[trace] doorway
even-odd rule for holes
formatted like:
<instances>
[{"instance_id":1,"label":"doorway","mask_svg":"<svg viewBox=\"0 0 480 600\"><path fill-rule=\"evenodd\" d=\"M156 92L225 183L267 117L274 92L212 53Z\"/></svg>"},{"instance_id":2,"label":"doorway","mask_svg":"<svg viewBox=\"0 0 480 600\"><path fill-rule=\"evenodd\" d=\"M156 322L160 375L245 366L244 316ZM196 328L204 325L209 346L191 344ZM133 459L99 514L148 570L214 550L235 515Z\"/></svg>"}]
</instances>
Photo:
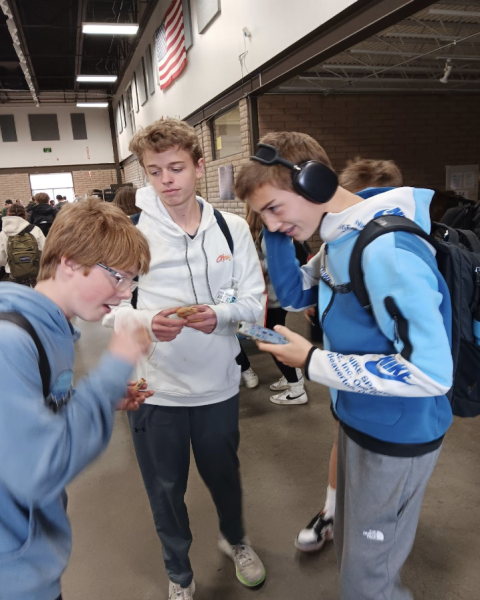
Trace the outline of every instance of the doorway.
<instances>
[{"instance_id":1,"label":"doorway","mask_svg":"<svg viewBox=\"0 0 480 600\"><path fill-rule=\"evenodd\" d=\"M57 195L65 196L69 202L73 202L75 197L74 192L73 180L72 173L53 173L49 174L42 174L30 175L30 184L32 192L32 195L41 192L47 193L52 200L55 200Z\"/></svg>"}]
</instances>

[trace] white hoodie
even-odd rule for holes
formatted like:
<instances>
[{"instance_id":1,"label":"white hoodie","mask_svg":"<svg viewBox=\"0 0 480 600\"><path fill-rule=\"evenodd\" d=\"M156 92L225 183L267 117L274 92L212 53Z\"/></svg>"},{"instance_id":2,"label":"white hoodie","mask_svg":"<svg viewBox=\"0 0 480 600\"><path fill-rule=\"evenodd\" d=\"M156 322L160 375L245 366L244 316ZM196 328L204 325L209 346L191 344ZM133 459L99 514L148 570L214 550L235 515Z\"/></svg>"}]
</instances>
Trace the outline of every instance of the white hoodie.
<instances>
[{"instance_id":1,"label":"white hoodie","mask_svg":"<svg viewBox=\"0 0 480 600\"><path fill-rule=\"evenodd\" d=\"M168 342L159 342L152 333L152 347L147 360L137 366L137 378L144 377L155 393L146 403L168 406L195 406L211 404L226 400L239 392L240 368L235 361L240 349L235 333L238 321L243 320L254 323L262 310L260 299L264 290L264 280L254 244L246 220L231 213L222 213L227 223L234 242L233 260L226 238L217 223L212 205L197 197L203 208L200 226L193 239L174 223L152 187L137 190L136 203L142 210L138 227L150 242L151 260L149 274L140 277L137 306L135 311L129 302L124 302L104 318L103 325L116 327L137 318L151 330L152 318L161 311L170 308L195 304L209 305L217 314L217 326L213 333L208 335L185 326L175 340ZM233 304L215 304L214 299L219 289L232 286L232 277L238 281L238 301Z\"/></svg>"},{"instance_id":2,"label":"white hoodie","mask_svg":"<svg viewBox=\"0 0 480 600\"><path fill-rule=\"evenodd\" d=\"M10 274L10 268L7 261L7 256L8 238L18 234L27 227L30 223L21 217L17 216L6 216L2 218L2 230L0 233L0 267L5 265L5 271ZM40 252L43 251L45 240L45 236L38 226L34 226L33 230L30 233L36 238Z\"/></svg>"}]
</instances>

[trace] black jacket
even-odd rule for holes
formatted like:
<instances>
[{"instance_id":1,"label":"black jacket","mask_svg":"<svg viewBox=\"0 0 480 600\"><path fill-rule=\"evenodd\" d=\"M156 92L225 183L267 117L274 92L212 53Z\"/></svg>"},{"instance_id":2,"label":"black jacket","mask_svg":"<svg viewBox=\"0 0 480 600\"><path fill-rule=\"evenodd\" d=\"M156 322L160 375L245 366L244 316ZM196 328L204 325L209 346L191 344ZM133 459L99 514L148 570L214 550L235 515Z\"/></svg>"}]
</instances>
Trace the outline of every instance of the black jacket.
<instances>
[{"instance_id":1,"label":"black jacket","mask_svg":"<svg viewBox=\"0 0 480 600\"><path fill-rule=\"evenodd\" d=\"M53 207L48 204L36 204L28 214L28 220L33 224L37 226L41 229L45 236L47 235L55 218L56 213Z\"/></svg>"}]
</instances>

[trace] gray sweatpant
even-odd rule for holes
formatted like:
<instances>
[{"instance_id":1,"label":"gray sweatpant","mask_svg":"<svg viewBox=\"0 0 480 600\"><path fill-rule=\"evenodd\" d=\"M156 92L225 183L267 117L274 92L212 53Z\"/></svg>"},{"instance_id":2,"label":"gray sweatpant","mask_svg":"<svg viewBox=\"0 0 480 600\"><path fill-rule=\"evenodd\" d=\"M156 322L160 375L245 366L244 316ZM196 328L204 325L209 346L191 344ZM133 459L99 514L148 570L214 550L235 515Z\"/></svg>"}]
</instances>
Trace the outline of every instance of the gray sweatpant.
<instances>
[{"instance_id":1,"label":"gray sweatpant","mask_svg":"<svg viewBox=\"0 0 480 600\"><path fill-rule=\"evenodd\" d=\"M187 509L184 500L189 470L191 445L199 473L209 489L217 509L221 531L231 545L239 544L244 536L242 517L242 496L237 451L239 443L239 394L228 400L210 405L194 407L171 407L143 404L138 411L129 412L129 418L135 450L152 510L157 532L160 537L166 569L171 580L186 588L190 585L193 575L188 554L192 540Z\"/></svg>"},{"instance_id":2,"label":"gray sweatpant","mask_svg":"<svg viewBox=\"0 0 480 600\"><path fill-rule=\"evenodd\" d=\"M425 489L436 463L441 448L426 455L409 458L385 456L364 449L348 437L340 426L339 431L336 506L334 526L334 542L340 574L341 600L413 600L412 593L401 583L400 572L412 548Z\"/></svg>"}]
</instances>

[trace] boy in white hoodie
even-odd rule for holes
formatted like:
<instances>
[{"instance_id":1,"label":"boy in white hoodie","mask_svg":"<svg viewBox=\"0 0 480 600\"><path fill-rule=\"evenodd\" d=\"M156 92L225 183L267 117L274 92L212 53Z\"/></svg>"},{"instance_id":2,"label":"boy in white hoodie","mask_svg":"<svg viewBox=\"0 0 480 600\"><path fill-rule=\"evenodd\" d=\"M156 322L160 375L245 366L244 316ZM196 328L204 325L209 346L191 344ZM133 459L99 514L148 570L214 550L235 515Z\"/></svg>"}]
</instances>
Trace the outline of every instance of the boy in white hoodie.
<instances>
[{"instance_id":1,"label":"boy in white hoodie","mask_svg":"<svg viewBox=\"0 0 480 600\"><path fill-rule=\"evenodd\" d=\"M191 444L199 472L210 491L219 515L221 535L219 547L234 560L238 579L247 587L255 587L265 580L265 567L246 540L242 520L242 496L237 453L239 441L239 394L240 368L235 361L240 346L235 335L238 320L255 322L261 310L260 299L264 289L263 277L249 228L243 218L224 212L223 217L232 239L230 243L212 206L195 194L196 181L203 176L204 160L195 131L185 122L169 119L156 122L135 135L130 144L130 150L137 155L151 185L137 191L136 205L143 210L137 226L148 239L152 256L149 275L140 276L136 309L128 302L113 310L103 323L116 328L126 321L139 320L151 330L152 344L148 362L138 368L138 376L147 379L154 394L130 421L135 449L150 502L170 581L169 599L191 600L195 589L188 553L192 540L184 497L187 485ZM218 303L217 295L233 286L238 289L236 303ZM198 313L182 319L175 314L179 308L193 305Z\"/></svg>"}]
</instances>

